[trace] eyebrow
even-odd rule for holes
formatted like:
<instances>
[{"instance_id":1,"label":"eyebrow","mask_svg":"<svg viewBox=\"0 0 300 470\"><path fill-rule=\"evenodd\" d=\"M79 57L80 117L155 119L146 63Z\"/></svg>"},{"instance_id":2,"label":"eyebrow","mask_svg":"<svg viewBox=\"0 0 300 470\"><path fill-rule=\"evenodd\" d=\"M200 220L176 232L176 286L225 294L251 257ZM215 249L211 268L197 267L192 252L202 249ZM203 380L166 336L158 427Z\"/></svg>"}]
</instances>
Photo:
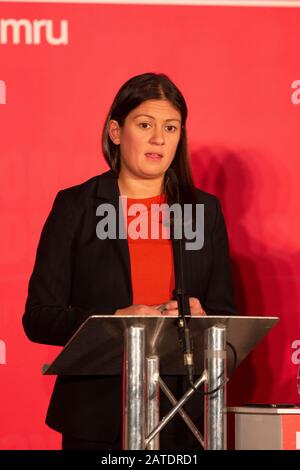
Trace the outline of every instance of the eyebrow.
<instances>
[{"instance_id":1,"label":"eyebrow","mask_svg":"<svg viewBox=\"0 0 300 470\"><path fill-rule=\"evenodd\" d=\"M134 119L138 117L144 116L154 119L156 118L152 116L147 114L137 114L139 115L135 115L134 118ZM180 119L174 118L169 118L171 119L166 119L165 122L174 121L178 121L180 124L181 120Z\"/></svg>"}]
</instances>

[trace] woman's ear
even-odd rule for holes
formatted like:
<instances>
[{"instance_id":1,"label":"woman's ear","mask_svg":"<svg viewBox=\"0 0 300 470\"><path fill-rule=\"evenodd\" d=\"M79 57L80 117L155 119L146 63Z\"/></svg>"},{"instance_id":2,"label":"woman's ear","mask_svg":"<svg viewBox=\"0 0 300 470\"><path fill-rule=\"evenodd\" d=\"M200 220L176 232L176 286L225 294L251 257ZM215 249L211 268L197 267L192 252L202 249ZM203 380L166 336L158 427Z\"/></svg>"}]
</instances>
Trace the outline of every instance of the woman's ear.
<instances>
[{"instance_id":1,"label":"woman's ear","mask_svg":"<svg viewBox=\"0 0 300 470\"><path fill-rule=\"evenodd\" d=\"M109 123L108 133L110 138L115 145L119 145L120 143L120 128L118 122L115 120L110 120Z\"/></svg>"}]
</instances>

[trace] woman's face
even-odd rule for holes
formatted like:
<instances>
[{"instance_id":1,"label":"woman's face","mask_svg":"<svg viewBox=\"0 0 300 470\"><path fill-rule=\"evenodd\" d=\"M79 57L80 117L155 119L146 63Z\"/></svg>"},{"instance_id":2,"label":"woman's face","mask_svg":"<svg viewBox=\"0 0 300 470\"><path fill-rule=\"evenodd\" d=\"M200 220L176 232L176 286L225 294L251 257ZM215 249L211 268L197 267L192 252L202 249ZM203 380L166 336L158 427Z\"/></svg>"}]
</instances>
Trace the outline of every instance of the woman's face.
<instances>
[{"instance_id":1,"label":"woman's face","mask_svg":"<svg viewBox=\"0 0 300 470\"><path fill-rule=\"evenodd\" d=\"M121 165L121 170L122 176L127 176L135 178L158 178L162 177L170 165L175 155L181 132L181 116L179 111L167 100L147 100L131 111L126 118L122 129L115 120L110 120L109 134L113 142L120 145Z\"/></svg>"}]
</instances>

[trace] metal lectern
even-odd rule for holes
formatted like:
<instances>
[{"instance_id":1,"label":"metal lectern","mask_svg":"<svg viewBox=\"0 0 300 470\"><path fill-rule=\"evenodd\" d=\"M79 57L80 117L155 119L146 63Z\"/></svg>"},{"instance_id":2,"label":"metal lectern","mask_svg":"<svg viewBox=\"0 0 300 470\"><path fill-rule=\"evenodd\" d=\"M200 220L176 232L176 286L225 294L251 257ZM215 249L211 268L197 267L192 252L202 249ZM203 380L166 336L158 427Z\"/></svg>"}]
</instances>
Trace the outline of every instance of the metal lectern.
<instances>
[{"instance_id":1,"label":"metal lectern","mask_svg":"<svg viewBox=\"0 0 300 470\"><path fill-rule=\"evenodd\" d=\"M194 374L199 377L192 386L178 402L159 375L185 375L182 350L178 337L177 317L159 316L143 317L131 316L93 315L84 322L50 366L44 369L44 374L73 375L122 375L124 355L125 354L125 369L126 391L124 415L125 449L136 450L144 449L155 450L159 449L159 432L171 419L178 412L204 448L215 450L226 449L226 384L234 369L277 322L278 317L218 316L187 317L189 325L194 354ZM182 407L189 398L203 382L205 387L204 422L204 439ZM160 422L159 409L159 388L164 392L173 405L172 409Z\"/></svg>"}]
</instances>

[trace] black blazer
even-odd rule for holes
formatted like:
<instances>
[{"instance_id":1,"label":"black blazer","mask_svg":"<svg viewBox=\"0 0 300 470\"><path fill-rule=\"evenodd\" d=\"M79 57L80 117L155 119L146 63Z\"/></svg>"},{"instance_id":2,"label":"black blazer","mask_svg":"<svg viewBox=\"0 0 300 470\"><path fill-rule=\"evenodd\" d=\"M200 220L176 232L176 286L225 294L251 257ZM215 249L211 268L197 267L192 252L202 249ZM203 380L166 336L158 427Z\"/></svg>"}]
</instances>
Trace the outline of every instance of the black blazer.
<instances>
[{"instance_id":1,"label":"black blazer","mask_svg":"<svg viewBox=\"0 0 300 470\"><path fill-rule=\"evenodd\" d=\"M29 284L28 294L23 321L25 331L29 339L39 343L64 346L85 319L92 314L114 314L116 309L126 307L132 304L132 293L129 252L127 240L99 240L96 235L96 226L100 219L95 214L98 205L105 202L114 204L118 215L118 203L119 191L116 177L112 170L92 178L82 184L60 191L56 197L51 211L45 223L38 246L35 264ZM72 377L62 376L57 379L46 419L47 424L58 431L85 439L113 441L120 431L122 403L121 377ZM229 264L228 241L225 225L219 203L216 197L197 189L198 202L204 204L204 247L199 251L185 251L184 258L188 294L199 299L207 314L235 314L235 308L232 295L232 285Z\"/></svg>"}]
</instances>

